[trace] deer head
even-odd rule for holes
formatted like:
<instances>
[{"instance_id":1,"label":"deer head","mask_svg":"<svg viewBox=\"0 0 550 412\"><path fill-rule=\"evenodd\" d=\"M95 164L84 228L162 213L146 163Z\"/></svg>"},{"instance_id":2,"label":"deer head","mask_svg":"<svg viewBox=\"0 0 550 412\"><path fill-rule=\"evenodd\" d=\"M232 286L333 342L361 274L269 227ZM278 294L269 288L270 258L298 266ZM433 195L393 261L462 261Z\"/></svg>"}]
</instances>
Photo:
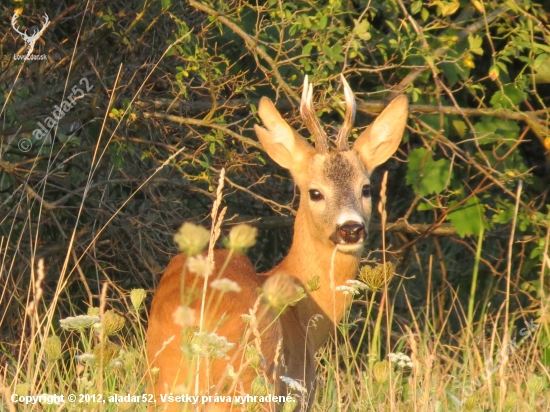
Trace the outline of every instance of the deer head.
<instances>
[{"instance_id":1,"label":"deer head","mask_svg":"<svg viewBox=\"0 0 550 412\"><path fill-rule=\"evenodd\" d=\"M312 88L305 77L300 110L304 122L315 142L315 149L285 121L268 98L261 99L258 111L265 127L255 126L256 133L269 156L277 163L291 172L301 192L301 197L296 226L302 225L306 228L304 236L309 236L316 246L335 247L342 253L352 253L360 251L367 236L367 226L371 215L370 176L375 168L386 161L396 150L402 138L408 113L408 103L406 97L402 96L392 101L377 118L357 139L350 148L348 137L352 129L355 116L355 98L346 80L341 76L344 91L346 110L343 124L335 140L335 147L331 148L326 133L323 129L313 108L312 95Z\"/></svg>"}]
</instances>

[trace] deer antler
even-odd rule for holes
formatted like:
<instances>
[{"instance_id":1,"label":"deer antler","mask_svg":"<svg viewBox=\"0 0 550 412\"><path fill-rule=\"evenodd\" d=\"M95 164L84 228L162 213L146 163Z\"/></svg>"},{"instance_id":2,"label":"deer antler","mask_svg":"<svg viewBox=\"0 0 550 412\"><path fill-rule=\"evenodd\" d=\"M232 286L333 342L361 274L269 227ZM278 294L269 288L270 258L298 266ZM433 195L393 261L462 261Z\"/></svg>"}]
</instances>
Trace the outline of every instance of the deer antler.
<instances>
[{"instance_id":1,"label":"deer antler","mask_svg":"<svg viewBox=\"0 0 550 412\"><path fill-rule=\"evenodd\" d=\"M349 150L348 137L353 127L356 111L356 104L353 92L352 91L343 74L341 74L341 80L343 85L345 98L345 116L344 121L340 130L337 136L336 143L338 149L343 151L344 150Z\"/></svg>"},{"instance_id":2,"label":"deer antler","mask_svg":"<svg viewBox=\"0 0 550 412\"><path fill-rule=\"evenodd\" d=\"M44 28L49 25L49 18L47 14L45 12L44 17L45 19L43 25Z\"/></svg>"},{"instance_id":3,"label":"deer antler","mask_svg":"<svg viewBox=\"0 0 550 412\"><path fill-rule=\"evenodd\" d=\"M306 74L304 81L300 107L300 114L307 128L314 138L315 142L315 147L320 154L324 154L328 153L328 143L327 136L321 125L313 107L312 97L313 91L312 85L308 83L308 77Z\"/></svg>"},{"instance_id":4,"label":"deer antler","mask_svg":"<svg viewBox=\"0 0 550 412\"><path fill-rule=\"evenodd\" d=\"M26 36L26 34L20 31L18 28L16 21L19 16L18 12L17 14L16 12L13 16L11 21L12 27L16 32L22 36Z\"/></svg>"}]
</instances>

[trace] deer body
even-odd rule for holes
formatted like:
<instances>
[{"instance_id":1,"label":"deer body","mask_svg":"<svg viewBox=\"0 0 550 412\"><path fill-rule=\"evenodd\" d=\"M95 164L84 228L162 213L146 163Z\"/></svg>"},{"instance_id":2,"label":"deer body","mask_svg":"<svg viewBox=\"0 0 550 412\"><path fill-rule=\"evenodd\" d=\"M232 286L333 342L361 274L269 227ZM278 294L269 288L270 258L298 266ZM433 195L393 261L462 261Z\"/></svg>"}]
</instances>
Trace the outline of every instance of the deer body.
<instances>
[{"instance_id":1,"label":"deer body","mask_svg":"<svg viewBox=\"0 0 550 412\"><path fill-rule=\"evenodd\" d=\"M319 289L309 293L294 306L288 307L281 317L266 308L258 322L261 333L262 372L277 394L286 394L287 387L278 379L282 374L299 382L308 390L301 402L307 410L312 404L315 386L315 353L328 339L351 303L351 298L334 289L355 277L371 213L370 176L374 168L387 160L397 149L405 127L408 107L406 98L400 97L394 100L356 141L350 151L347 140L355 114L355 104L352 92L342 76L346 98L346 118L336 141L338 150L329 151L327 138L312 108L312 89L305 80L301 106L302 118L315 139L315 148L290 127L267 98L261 100L258 112L266 128L255 126L256 132L267 153L276 163L289 170L300 190L301 198L295 222L293 240L289 253L279 265L265 274L257 274L249 260L242 255L234 255L222 275L236 282L243 288L238 294L229 293L220 297L221 304L214 310L205 312L203 328L211 330L237 344L228 354L230 360L215 360L208 371L199 372L199 391L221 391L219 383L227 377L228 363L241 372L236 390L243 394L251 394L252 382L259 372L244 366L243 345L238 345L245 333L246 326L240 317L260 302L261 287L269 279L280 274L288 275L293 282L307 290L307 283L315 276L319 277ZM196 372L184 359L180 348L182 327L173 323L172 314L181 303L180 293L182 268L186 259L185 255L178 255L170 263L153 299L147 336L147 352L151 365L160 367L160 375L154 387L155 395L168 393ZM214 277L228 256L228 251L216 251ZM192 273L183 279L183 289L197 287ZM218 403L209 410L229 411L233 406L229 403ZM190 307L200 308L200 291ZM166 404L167 410L178 410L176 404ZM268 409L275 409L275 405L263 405ZM216 292L209 288L207 294ZM174 335L174 340L165 344Z\"/></svg>"}]
</instances>

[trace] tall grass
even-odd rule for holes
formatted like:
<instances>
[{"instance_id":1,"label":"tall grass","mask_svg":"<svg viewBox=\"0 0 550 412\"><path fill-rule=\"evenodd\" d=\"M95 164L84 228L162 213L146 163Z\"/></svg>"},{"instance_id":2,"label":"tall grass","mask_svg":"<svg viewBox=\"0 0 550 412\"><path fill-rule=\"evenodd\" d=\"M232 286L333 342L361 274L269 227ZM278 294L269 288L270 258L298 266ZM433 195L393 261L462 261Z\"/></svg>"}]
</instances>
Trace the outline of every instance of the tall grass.
<instances>
[{"instance_id":1,"label":"tall grass","mask_svg":"<svg viewBox=\"0 0 550 412\"><path fill-rule=\"evenodd\" d=\"M544 305L540 311L510 311L507 302L511 297L511 289L507 286L504 302L497 308L491 311L491 298L479 296L476 279L485 237L483 230L479 235L472 267L472 282L466 307L462 307L458 289L444 284L446 295L453 297L448 311L440 310L442 290L433 290L433 255L429 256L426 300L421 308L414 303L406 286L409 279L399 275L399 268L384 259L377 265L362 267L360 282L351 287L355 302L341 324L336 326L336 336L318 355L318 386L313 411L550 411L548 392L548 372L541 361L541 330L548 327ZM81 302L69 302L73 318L59 319L56 304L46 304L42 286L45 277L44 260L36 259L33 265L32 279L20 319L26 332L19 343L21 349L17 356L8 356L1 368L0 391L6 411L32 410L33 406L20 403L12 396L63 395L64 403L51 405L45 397L42 410L147 410L146 381L156 374L147 367L149 362L144 351L147 309L144 305L145 290L124 290L109 282L104 283L96 307L90 306L86 314L81 313ZM258 329L259 304L248 315L248 327L240 348L244 368L255 368L258 372L257 394L273 393L273 377L265 375L260 366L262 331ZM199 327L186 330L189 339L182 349L189 363L207 370L213 358L212 343ZM219 382L213 392L235 394L240 372L227 369L227 382ZM215 203L211 239L220 237L224 211L219 211L222 193L220 186ZM197 391L196 374L191 372L188 384L174 389L174 394ZM395 313L396 298L407 307L409 313ZM206 307L201 309L201 318L210 305L217 306L221 302L204 299ZM261 410L268 407L262 404L248 404L245 410ZM384 192L379 211L385 225ZM48 302L57 302L61 297L59 288ZM299 391L289 385L289 393L299 396ZM550 263L547 254L541 277ZM70 394L76 395L76 402L67 401ZM111 396L133 394L131 399ZM187 410L197 410L196 406L186 404ZM264 289L259 299L265 299L268 292ZM293 405L285 405L286 410L292 410Z\"/></svg>"}]
</instances>

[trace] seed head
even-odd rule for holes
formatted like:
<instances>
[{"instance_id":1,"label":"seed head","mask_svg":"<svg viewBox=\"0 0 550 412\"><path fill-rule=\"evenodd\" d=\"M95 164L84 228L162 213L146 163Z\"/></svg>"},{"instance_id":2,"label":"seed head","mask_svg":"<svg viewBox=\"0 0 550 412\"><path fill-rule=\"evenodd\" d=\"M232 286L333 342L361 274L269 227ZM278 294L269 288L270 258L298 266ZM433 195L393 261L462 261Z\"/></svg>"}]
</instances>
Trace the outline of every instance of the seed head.
<instances>
[{"instance_id":1,"label":"seed head","mask_svg":"<svg viewBox=\"0 0 550 412\"><path fill-rule=\"evenodd\" d=\"M313 292L319 289L320 287L320 279L319 275L315 275L307 281L307 285L309 290L309 292Z\"/></svg>"},{"instance_id":2,"label":"seed head","mask_svg":"<svg viewBox=\"0 0 550 412\"><path fill-rule=\"evenodd\" d=\"M22 384L17 384L15 387L15 394L19 396L27 396L29 393L30 385L26 383L20 383Z\"/></svg>"},{"instance_id":3,"label":"seed head","mask_svg":"<svg viewBox=\"0 0 550 412\"><path fill-rule=\"evenodd\" d=\"M99 316L100 314L100 308L98 307L89 307L87 310L87 315L90 316Z\"/></svg>"},{"instance_id":4,"label":"seed head","mask_svg":"<svg viewBox=\"0 0 550 412\"><path fill-rule=\"evenodd\" d=\"M118 357L120 351L120 347L116 344L108 340L104 340L106 341L101 342L94 347L93 352L94 356L98 361L102 360L104 365L106 365L113 360Z\"/></svg>"},{"instance_id":5,"label":"seed head","mask_svg":"<svg viewBox=\"0 0 550 412\"><path fill-rule=\"evenodd\" d=\"M256 376L253 381L251 387L251 392L253 396L264 396L268 394L267 386L265 381L263 377L261 376Z\"/></svg>"},{"instance_id":6,"label":"seed head","mask_svg":"<svg viewBox=\"0 0 550 412\"><path fill-rule=\"evenodd\" d=\"M175 242L180 250L190 256L195 256L204 250L210 239L210 232L201 226L186 222L180 228L174 237Z\"/></svg>"},{"instance_id":7,"label":"seed head","mask_svg":"<svg viewBox=\"0 0 550 412\"><path fill-rule=\"evenodd\" d=\"M245 355L247 360L249 361L252 368L257 369L262 363L262 356L255 346L248 346L246 349Z\"/></svg>"},{"instance_id":8,"label":"seed head","mask_svg":"<svg viewBox=\"0 0 550 412\"><path fill-rule=\"evenodd\" d=\"M228 243L229 249L236 250L243 253L253 246L256 242L257 233L257 229L251 226L244 224L238 224L232 228L229 234Z\"/></svg>"},{"instance_id":9,"label":"seed head","mask_svg":"<svg viewBox=\"0 0 550 412\"><path fill-rule=\"evenodd\" d=\"M480 395L477 391L469 396L464 400L464 406L465 410L469 411L473 410L479 406L481 399Z\"/></svg>"},{"instance_id":10,"label":"seed head","mask_svg":"<svg viewBox=\"0 0 550 412\"><path fill-rule=\"evenodd\" d=\"M103 316L103 321L104 331L107 336L113 335L117 333L124 327L125 323L125 318L119 315L113 310L106 310Z\"/></svg>"},{"instance_id":11,"label":"seed head","mask_svg":"<svg viewBox=\"0 0 550 412\"><path fill-rule=\"evenodd\" d=\"M504 401L504 411L508 412L516 409L519 399L518 394L515 392L508 392Z\"/></svg>"},{"instance_id":12,"label":"seed head","mask_svg":"<svg viewBox=\"0 0 550 412\"><path fill-rule=\"evenodd\" d=\"M390 369L390 365L388 361L387 360L383 360L375 363L374 364L372 370L373 375L375 379L379 384L383 384L387 382L389 377Z\"/></svg>"},{"instance_id":13,"label":"seed head","mask_svg":"<svg viewBox=\"0 0 550 412\"><path fill-rule=\"evenodd\" d=\"M270 276L265 282L263 286L263 294L269 305L277 311L280 311L288 305L295 303L301 296L300 289L295 284L292 277L282 273L277 273Z\"/></svg>"},{"instance_id":14,"label":"seed head","mask_svg":"<svg viewBox=\"0 0 550 412\"><path fill-rule=\"evenodd\" d=\"M132 304L133 308L137 311L140 309L143 302L146 297L146 292L144 289L140 288L141 289L132 289L131 292L130 297Z\"/></svg>"},{"instance_id":15,"label":"seed head","mask_svg":"<svg viewBox=\"0 0 550 412\"><path fill-rule=\"evenodd\" d=\"M60 338L56 335L52 335L47 338L44 343L44 348L47 358L47 360L51 362L57 360L61 355L62 350L62 346Z\"/></svg>"},{"instance_id":16,"label":"seed head","mask_svg":"<svg viewBox=\"0 0 550 412\"><path fill-rule=\"evenodd\" d=\"M386 262L386 264L381 264L373 268L367 265L363 266L360 271L359 278L367 285L369 289L373 291L377 291L381 288L386 284L388 284L395 274L395 265L391 262Z\"/></svg>"},{"instance_id":17,"label":"seed head","mask_svg":"<svg viewBox=\"0 0 550 412\"><path fill-rule=\"evenodd\" d=\"M543 376L532 375L528 378L527 383L527 388L532 395L537 395L543 391L546 387L546 382Z\"/></svg>"}]
</instances>

